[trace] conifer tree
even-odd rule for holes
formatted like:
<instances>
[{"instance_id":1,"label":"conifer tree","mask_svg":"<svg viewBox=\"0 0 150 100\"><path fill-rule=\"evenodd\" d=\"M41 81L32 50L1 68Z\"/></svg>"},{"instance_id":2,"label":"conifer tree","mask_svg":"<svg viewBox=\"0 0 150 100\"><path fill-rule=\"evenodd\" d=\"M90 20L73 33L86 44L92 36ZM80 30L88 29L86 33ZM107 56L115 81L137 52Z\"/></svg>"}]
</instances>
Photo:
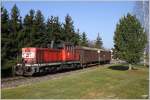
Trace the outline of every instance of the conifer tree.
<instances>
[{"instance_id":1,"label":"conifer tree","mask_svg":"<svg viewBox=\"0 0 150 100\"><path fill-rule=\"evenodd\" d=\"M17 6L15 4L11 10L10 20L9 17L7 16L9 16L6 9L4 8L2 8L2 16L1 14L2 18L2 69L9 70L10 68L16 64L17 53L19 49L18 46L19 43L18 40L19 31L23 30L22 29L22 22L19 10ZM11 73L6 73L2 70L2 74L9 74Z\"/></svg>"},{"instance_id":2,"label":"conifer tree","mask_svg":"<svg viewBox=\"0 0 150 100\"><path fill-rule=\"evenodd\" d=\"M59 17L54 17L53 22L53 31L54 41L56 41L56 42L61 40L61 29L62 31L61 25L59 21Z\"/></svg>"},{"instance_id":3,"label":"conifer tree","mask_svg":"<svg viewBox=\"0 0 150 100\"><path fill-rule=\"evenodd\" d=\"M9 29L8 30L9 24L9 18L8 11L3 7L1 7L1 25L2 23L1 28L1 32L4 33L6 33L4 35L7 33L8 33ZM2 35L3 35L3 34L2 33Z\"/></svg>"},{"instance_id":4,"label":"conifer tree","mask_svg":"<svg viewBox=\"0 0 150 100\"><path fill-rule=\"evenodd\" d=\"M23 21L24 28L24 32L30 32L31 31L30 22L29 15L27 15L29 14L25 15L24 22Z\"/></svg>"},{"instance_id":5,"label":"conifer tree","mask_svg":"<svg viewBox=\"0 0 150 100\"><path fill-rule=\"evenodd\" d=\"M11 28L11 32L14 33L18 32L20 29L20 22L19 17L20 19L20 13L18 7L17 8L16 3L11 10L11 18L10 22Z\"/></svg>"},{"instance_id":6,"label":"conifer tree","mask_svg":"<svg viewBox=\"0 0 150 100\"><path fill-rule=\"evenodd\" d=\"M48 18L47 23L46 29L47 33L47 38L46 39L48 40L45 40L49 43L52 42L52 41L56 43L61 41L62 39L62 27L60 22L59 21L59 17L51 16L51 18Z\"/></svg>"},{"instance_id":7,"label":"conifer tree","mask_svg":"<svg viewBox=\"0 0 150 100\"><path fill-rule=\"evenodd\" d=\"M10 38L9 39L11 40L10 44L10 49L11 47L9 55L13 61L14 60L15 60L17 56L17 52L19 51L19 47L18 36L20 33L19 31L21 31L21 27L19 26L23 26L20 24L22 24L20 18L21 18L19 9L18 8L16 5L16 4L12 7L11 12L10 27Z\"/></svg>"},{"instance_id":8,"label":"conifer tree","mask_svg":"<svg viewBox=\"0 0 150 100\"><path fill-rule=\"evenodd\" d=\"M6 63L7 59L9 59L8 55L9 51L8 50L10 42L9 37L9 16L7 10L3 7L1 7L1 63L2 67L1 68L3 69L5 65L4 64Z\"/></svg>"},{"instance_id":9,"label":"conifer tree","mask_svg":"<svg viewBox=\"0 0 150 100\"><path fill-rule=\"evenodd\" d=\"M129 69L132 69L131 64L135 64L139 62L140 62L140 58L142 57L143 53L143 51L145 47L147 40L146 34L141 26L140 22L138 21L136 17L131 15L131 14L128 13L127 16L122 17L117 25L114 37L114 44L116 45L114 45L116 53L117 53L117 57L123 60L124 60L129 63Z\"/></svg>"},{"instance_id":10,"label":"conifer tree","mask_svg":"<svg viewBox=\"0 0 150 100\"><path fill-rule=\"evenodd\" d=\"M70 42L73 36L74 32L74 28L72 19L70 15L68 13L66 17L65 17L64 30L65 37L65 41Z\"/></svg>"},{"instance_id":11,"label":"conifer tree","mask_svg":"<svg viewBox=\"0 0 150 100\"><path fill-rule=\"evenodd\" d=\"M33 42L32 44L33 40L33 36L34 32L33 33L34 27L33 28L34 20L34 13L35 11L31 9L29 12L29 14L25 15L25 17L23 23L23 31L21 36L23 37L20 37L20 40L22 40L24 44L22 45L27 46L33 46Z\"/></svg>"},{"instance_id":12,"label":"conifer tree","mask_svg":"<svg viewBox=\"0 0 150 100\"><path fill-rule=\"evenodd\" d=\"M84 46L88 46L88 42L86 33L84 32L83 31L81 38L81 45Z\"/></svg>"},{"instance_id":13,"label":"conifer tree","mask_svg":"<svg viewBox=\"0 0 150 100\"><path fill-rule=\"evenodd\" d=\"M81 45L81 38L79 29L77 29L77 31L75 33L74 38L73 36L74 45Z\"/></svg>"},{"instance_id":14,"label":"conifer tree","mask_svg":"<svg viewBox=\"0 0 150 100\"><path fill-rule=\"evenodd\" d=\"M44 40L43 34L44 36L45 34L45 28L44 17L40 10L38 10L35 15L35 17L33 25L33 43L34 41L33 45L39 47L45 47Z\"/></svg>"},{"instance_id":15,"label":"conifer tree","mask_svg":"<svg viewBox=\"0 0 150 100\"><path fill-rule=\"evenodd\" d=\"M98 48L102 48L102 43L103 45L101 37L99 36L99 32L95 43L95 47Z\"/></svg>"},{"instance_id":16,"label":"conifer tree","mask_svg":"<svg viewBox=\"0 0 150 100\"><path fill-rule=\"evenodd\" d=\"M74 45L78 45L79 44L80 36L76 31L75 33L75 31L72 18L71 17L68 13L66 17L65 16L65 21L63 29L64 29L63 32L63 36L65 41L73 43Z\"/></svg>"}]
</instances>

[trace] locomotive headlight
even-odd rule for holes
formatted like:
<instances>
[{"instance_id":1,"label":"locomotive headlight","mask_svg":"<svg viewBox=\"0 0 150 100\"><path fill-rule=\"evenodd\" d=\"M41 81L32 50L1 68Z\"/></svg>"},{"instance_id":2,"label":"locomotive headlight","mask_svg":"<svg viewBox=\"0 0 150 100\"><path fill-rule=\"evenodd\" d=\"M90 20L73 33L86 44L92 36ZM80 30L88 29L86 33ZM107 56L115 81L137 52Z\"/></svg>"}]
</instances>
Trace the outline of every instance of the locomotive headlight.
<instances>
[{"instance_id":1,"label":"locomotive headlight","mask_svg":"<svg viewBox=\"0 0 150 100\"><path fill-rule=\"evenodd\" d=\"M98 52L98 60L100 66L100 50L96 51Z\"/></svg>"},{"instance_id":2,"label":"locomotive headlight","mask_svg":"<svg viewBox=\"0 0 150 100\"><path fill-rule=\"evenodd\" d=\"M100 50L96 51L99 53L100 53Z\"/></svg>"}]
</instances>

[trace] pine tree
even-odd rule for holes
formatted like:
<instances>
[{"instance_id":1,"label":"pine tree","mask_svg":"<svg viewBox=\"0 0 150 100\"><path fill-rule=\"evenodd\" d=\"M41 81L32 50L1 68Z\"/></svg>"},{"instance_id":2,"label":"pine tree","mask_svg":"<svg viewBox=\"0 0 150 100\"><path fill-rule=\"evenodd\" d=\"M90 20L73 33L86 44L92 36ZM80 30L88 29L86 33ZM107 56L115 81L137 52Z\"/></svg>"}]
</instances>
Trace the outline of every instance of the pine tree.
<instances>
[{"instance_id":1,"label":"pine tree","mask_svg":"<svg viewBox=\"0 0 150 100\"><path fill-rule=\"evenodd\" d=\"M127 16L122 17L117 25L114 37L114 44L115 50L117 54L118 58L122 59L123 60L124 60L129 63L129 67L131 70L131 64L135 64L139 62L140 62L140 58L142 57L143 53L143 51L145 47L147 40L146 34L141 26L140 22L136 19L136 17L131 15L131 14L128 13Z\"/></svg>"},{"instance_id":2,"label":"pine tree","mask_svg":"<svg viewBox=\"0 0 150 100\"><path fill-rule=\"evenodd\" d=\"M56 43L60 42L62 39L62 27L60 22L59 21L59 17L51 16L51 18L48 18L47 23L47 27L46 25L47 29L46 27L47 31L47 37L46 40L48 44L49 42L49 45L52 41Z\"/></svg>"},{"instance_id":3,"label":"pine tree","mask_svg":"<svg viewBox=\"0 0 150 100\"><path fill-rule=\"evenodd\" d=\"M27 39L30 39L28 35L30 31L29 32L29 27L30 27L28 23L28 17L30 16L26 15L23 21L23 26L21 27L23 27L22 31L19 32L18 37L19 44L19 48L25 47L28 42L29 44L29 40Z\"/></svg>"},{"instance_id":4,"label":"pine tree","mask_svg":"<svg viewBox=\"0 0 150 100\"><path fill-rule=\"evenodd\" d=\"M11 32L10 39L13 40L12 43L12 52L13 56L17 56L16 55L18 48L19 50L18 45L15 44L18 44L18 40L17 35L18 37L19 32L22 28L22 24L21 26L22 22L21 19L19 18L21 18L19 10L17 6L16 7L16 3L11 10L11 14L10 25L10 30Z\"/></svg>"},{"instance_id":5,"label":"pine tree","mask_svg":"<svg viewBox=\"0 0 150 100\"><path fill-rule=\"evenodd\" d=\"M64 32L65 36L64 34L65 38L65 41L70 42L73 36L74 32L74 28L72 19L70 15L68 13L67 16L65 18L64 28Z\"/></svg>"},{"instance_id":6,"label":"pine tree","mask_svg":"<svg viewBox=\"0 0 150 100\"><path fill-rule=\"evenodd\" d=\"M18 7L17 8L16 3L11 10L11 19L10 24L11 28L11 32L14 33L18 32L20 29L20 19L19 21L20 13Z\"/></svg>"},{"instance_id":7,"label":"pine tree","mask_svg":"<svg viewBox=\"0 0 150 100\"><path fill-rule=\"evenodd\" d=\"M37 47L45 47L44 40L44 36L46 33L45 32L45 28L44 17L40 10L38 10L35 15L35 17L33 25L33 45Z\"/></svg>"},{"instance_id":8,"label":"pine tree","mask_svg":"<svg viewBox=\"0 0 150 100\"><path fill-rule=\"evenodd\" d=\"M4 65L6 62L8 58L9 60L8 56L8 52L10 52L8 50L10 42L9 37L9 16L7 10L3 7L1 7L1 59L2 69L3 69L5 65Z\"/></svg>"},{"instance_id":9,"label":"pine tree","mask_svg":"<svg viewBox=\"0 0 150 100\"><path fill-rule=\"evenodd\" d=\"M29 12L29 17L30 27L34 26L33 25L35 16L35 12L32 8ZM31 29L32 29L33 28L31 28Z\"/></svg>"},{"instance_id":10,"label":"pine tree","mask_svg":"<svg viewBox=\"0 0 150 100\"><path fill-rule=\"evenodd\" d=\"M9 18L7 10L3 7L1 7L1 25L2 23L1 28L1 32L3 33L8 33L10 31L8 30L9 24ZM4 34L4 35L5 35L6 34Z\"/></svg>"},{"instance_id":11,"label":"pine tree","mask_svg":"<svg viewBox=\"0 0 150 100\"><path fill-rule=\"evenodd\" d=\"M21 27L19 26L23 26L20 24L22 24L20 18L21 18L19 10L17 6L16 7L16 3L12 8L11 10L11 14L10 25L9 23L10 27L10 33L9 37L10 35L9 39L11 40L10 45L10 49L11 47L9 55L11 58L11 60L15 60L18 52L19 51L19 47L18 44L19 46L18 35L21 33L18 31L21 31Z\"/></svg>"},{"instance_id":12,"label":"pine tree","mask_svg":"<svg viewBox=\"0 0 150 100\"><path fill-rule=\"evenodd\" d=\"M76 31L73 38L74 45L81 45L81 38L79 29L77 29L77 33Z\"/></svg>"},{"instance_id":13,"label":"pine tree","mask_svg":"<svg viewBox=\"0 0 150 100\"><path fill-rule=\"evenodd\" d=\"M35 46L33 44L34 34L33 36L34 32L34 22L35 16L35 12L32 8L29 12L29 19L28 17L29 27L30 27L29 30L29 37L30 45L33 46Z\"/></svg>"},{"instance_id":14,"label":"pine tree","mask_svg":"<svg viewBox=\"0 0 150 100\"><path fill-rule=\"evenodd\" d=\"M78 45L80 40L80 36L77 31L76 33L75 31L72 18L71 17L68 13L66 17L65 18L64 28L63 26L64 30L63 31L63 36L65 41L73 43L74 45Z\"/></svg>"},{"instance_id":15,"label":"pine tree","mask_svg":"<svg viewBox=\"0 0 150 100\"><path fill-rule=\"evenodd\" d=\"M24 32L30 32L31 31L30 22L29 15L27 14L24 19L23 25L24 27Z\"/></svg>"},{"instance_id":16,"label":"pine tree","mask_svg":"<svg viewBox=\"0 0 150 100\"><path fill-rule=\"evenodd\" d=\"M31 9L29 12L29 14L25 15L24 22L24 30L25 32L29 32L29 33L33 31L34 29L33 30L34 26L33 28L34 20L35 14L34 16L35 11Z\"/></svg>"},{"instance_id":17,"label":"pine tree","mask_svg":"<svg viewBox=\"0 0 150 100\"><path fill-rule=\"evenodd\" d=\"M53 31L54 41L56 41L56 42L61 40L61 29L62 31L61 25L59 21L59 17L54 17L53 22Z\"/></svg>"},{"instance_id":18,"label":"pine tree","mask_svg":"<svg viewBox=\"0 0 150 100\"><path fill-rule=\"evenodd\" d=\"M53 34L53 26L54 28L53 22L54 24L53 19L54 19L52 15L50 19L49 17L47 20L46 27L46 31L49 38L47 38L47 42L49 43L54 39Z\"/></svg>"},{"instance_id":19,"label":"pine tree","mask_svg":"<svg viewBox=\"0 0 150 100\"><path fill-rule=\"evenodd\" d=\"M95 43L95 47L98 48L102 48L102 43L103 45L101 37L99 36L99 32Z\"/></svg>"},{"instance_id":20,"label":"pine tree","mask_svg":"<svg viewBox=\"0 0 150 100\"><path fill-rule=\"evenodd\" d=\"M23 30L22 29L22 22L18 7L15 4L11 10L11 17L9 20L8 14L6 9L2 8L2 16L1 14L2 18L2 60L3 58L2 63L2 69L4 69L8 71L6 73L2 70L2 74L9 74L11 73L7 73L11 68L12 67L16 64L17 53L19 49L18 46L19 43L18 40L19 31Z\"/></svg>"},{"instance_id":21,"label":"pine tree","mask_svg":"<svg viewBox=\"0 0 150 100\"><path fill-rule=\"evenodd\" d=\"M88 46L88 42L86 33L84 32L83 31L81 38L81 42L82 40L81 45L84 46Z\"/></svg>"},{"instance_id":22,"label":"pine tree","mask_svg":"<svg viewBox=\"0 0 150 100\"><path fill-rule=\"evenodd\" d=\"M44 17L41 11L39 10L38 9L35 15L34 26L35 32L43 32L44 26Z\"/></svg>"},{"instance_id":23,"label":"pine tree","mask_svg":"<svg viewBox=\"0 0 150 100\"><path fill-rule=\"evenodd\" d=\"M20 42L22 39L22 45L21 43L22 47L25 46L33 46L33 42L32 44L33 40L34 28L33 26L34 22L34 13L35 11L31 9L29 12L29 14L25 15L25 17L23 23L23 31L21 35L20 36Z\"/></svg>"},{"instance_id":24,"label":"pine tree","mask_svg":"<svg viewBox=\"0 0 150 100\"><path fill-rule=\"evenodd\" d=\"M23 28L22 17L20 15L19 22L19 30L22 30Z\"/></svg>"}]
</instances>

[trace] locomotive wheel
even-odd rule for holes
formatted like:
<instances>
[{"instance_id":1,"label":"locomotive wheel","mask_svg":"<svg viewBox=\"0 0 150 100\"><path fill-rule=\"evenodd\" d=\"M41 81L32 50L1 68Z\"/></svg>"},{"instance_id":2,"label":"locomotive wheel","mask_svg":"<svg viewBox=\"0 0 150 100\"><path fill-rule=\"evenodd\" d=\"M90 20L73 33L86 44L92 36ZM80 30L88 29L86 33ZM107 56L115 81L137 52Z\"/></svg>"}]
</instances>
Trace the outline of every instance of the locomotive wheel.
<instances>
[{"instance_id":1,"label":"locomotive wheel","mask_svg":"<svg viewBox=\"0 0 150 100\"><path fill-rule=\"evenodd\" d=\"M15 75L23 75L23 72L21 64L20 66L16 66L14 67Z\"/></svg>"}]
</instances>

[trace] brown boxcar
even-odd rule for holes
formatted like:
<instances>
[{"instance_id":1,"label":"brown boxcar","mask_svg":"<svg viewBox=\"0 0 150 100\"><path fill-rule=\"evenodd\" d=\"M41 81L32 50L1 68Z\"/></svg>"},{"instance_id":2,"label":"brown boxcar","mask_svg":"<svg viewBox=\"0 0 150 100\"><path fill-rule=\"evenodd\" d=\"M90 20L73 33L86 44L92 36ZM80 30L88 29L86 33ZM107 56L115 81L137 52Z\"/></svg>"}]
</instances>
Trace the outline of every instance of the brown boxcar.
<instances>
[{"instance_id":1,"label":"brown boxcar","mask_svg":"<svg viewBox=\"0 0 150 100\"><path fill-rule=\"evenodd\" d=\"M111 52L110 51L102 50L100 52L100 62L103 63L110 63L111 57Z\"/></svg>"},{"instance_id":2,"label":"brown boxcar","mask_svg":"<svg viewBox=\"0 0 150 100\"><path fill-rule=\"evenodd\" d=\"M111 53L112 52L101 49L94 48L84 47L78 47L75 49L77 49L80 55L80 63L83 65L91 64L96 63L109 63L111 59Z\"/></svg>"}]
</instances>

